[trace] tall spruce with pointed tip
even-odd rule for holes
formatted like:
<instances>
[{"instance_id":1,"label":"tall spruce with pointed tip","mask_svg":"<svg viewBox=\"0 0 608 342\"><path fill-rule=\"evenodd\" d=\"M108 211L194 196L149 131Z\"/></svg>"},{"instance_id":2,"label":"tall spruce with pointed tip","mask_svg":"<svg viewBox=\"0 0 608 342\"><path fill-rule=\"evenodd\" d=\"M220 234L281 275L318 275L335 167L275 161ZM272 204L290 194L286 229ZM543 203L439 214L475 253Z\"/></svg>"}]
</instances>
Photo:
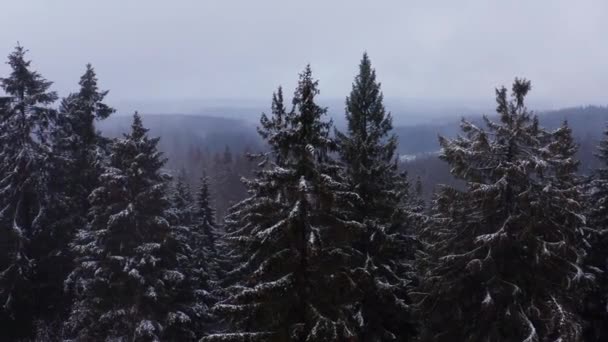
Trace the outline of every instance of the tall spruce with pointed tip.
<instances>
[{"instance_id":1,"label":"tall spruce with pointed tip","mask_svg":"<svg viewBox=\"0 0 608 342\"><path fill-rule=\"evenodd\" d=\"M559 184L563 187L574 189L580 182L577 176L580 163L575 156L578 150L578 146L574 141L572 130L569 126L567 121L564 121L560 127L552 132L549 136L551 139L547 147L547 152L545 156L554 167L555 172L554 176L556 181L565 184Z\"/></svg>"},{"instance_id":2,"label":"tall spruce with pointed tip","mask_svg":"<svg viewBox=\"0 0 608 342\"><path fill-rule=\"evenodd\" d=\"M108 92L99 90L94 69L89 63L79 82L80 87L79 91L71 94L61 102L58 114L51 131L51 143L52 149L47 162L49 169L48 187L50 200L49 209L43 221L48 228L37 246L38 250L45 251L46 257L39 261L39 270L36 275L36 282L41 286L41 291L47 294L40 302L41 306L50 308L44 321L46 325L61 325L71 304L71 299L63 290L63 283L73 266L73 256L69 247L77 228L84 226L90 205L87 199L92 190L98 186L98 180L107 156L108 139L103 137L95 130L95 121L107 118L114 110L103 102Z\"/></svg>"},{"instance_id":3,"label":"tall spruce with pointed tip","mask_svg":"<svg viewBox=\"0 0 608 342\"><path fill-rule=\"evenodd\" d=\"M70 208L66 211L80 217L85 217L89 207L87 198L93 189L97 187L102 165L107 154L105 150L108 140L100 135L95 126L95 121L107 119L115 110L103 102L109 91L99 91L97 76L92 66L87 63L85 72L81 77L79 82L80 88L78 92L71 94L62 100L57 121L52 136L56 177L54 188L55 192L60 192L71 201L67 204Z\"/></svg>"},{"instance_id":4,"label":"tall spruce with pointed tip","mask_svg":"<svg viewBox=\"0 0 608 342\"><path fill-rule=\"evenodd\" d=\"M339 174L339 166L329 156L335 144L330 137L331 122L322 120L327 110L317 105L318 83L313 79L311 70L308 66L301 75L293 100L293 108L284 118L285 124L278 125L279 129L266 129L263 121L261 129L268 133L266 139L275 155L268 158L266 167L258 172L255 179L246 182L251 195L232 209L226 220L228 235L224 238L234 246L238 267L227 274L226 281L229 285L225 290L229 295L216 306L216 310L229 318L233 326L226 332L204 337L204 341L348 341L356 338L357 329L353 309L360 295L356 285L358 276L355 265L363 263L365 257L351 246L364 229L363 225L351 219L353 202L360 198L351 192ZM270 121L279 122L279 117L272 117Z\"/></svg>"},{"instance_id":5,"label":"tall spruce with pointed tip","mask_svg":"<svg viewBox=\"0 0 608 342\"><path fill-rule=\"evenodd\" d=\"M200 192L194 197L187 182L186 172L183 168L177 176L171 196L171 207L168 211L169 221L173 226L173 235L184 248L176 252L180 271L189 278L194 289L196 305L200 308L200 314L195 325L197 333L204 332L214 324L215 319L208 308L216 302L216 298L214 294L215 286L219 273L219 268L215 251L215 233L212 219L207 218L213 211L209 205L210 199L206 196L206 204L204 212L201 211ZM206 195L209 196L207 184L206 186Z\"/></svg>"},{"instance_id":6,"label":"tall spruce with pointed tip","mask_svg":"<svg viewBox=\"0 0 608 342\"><path fill-rule=\"evenodd\" d=\"M170 220L172 224L184 226L193 226L195 219L195 210L194 199L190 187L187 182L185 169L181 169L175 180L171 196L171 206L169 213L171 217Z\"/></svg>"},{"instance_id":7,"label":"tall spruce with pointed tip","mask_svg":"<svg viewBox=\"0 0 608 342\"><path fill-rule=\"evenodd\" d=\"M575 288L589 276L580 268L583 221L580 194L566 179L571 177L573 172L570 147L561 146L570 134L563 129L555 134L543 130L524 104L524 100L531 87L529 81L516 79L512 89L512 100L507 99L507 91L504 87L496 91L498 123L485 117L485 130L463 119L461 126L464 134L454 139L440 138L441 158L450 164L452 174L466 182L466 191L446 187L438 194L433 207L435 224L425 230L427 257L421 260L424 278L417 293L422 325L421 341L581 341L582 323L575 310ZM558 155L555 150L564 150L563 155Z\"/></svg>"},{"instance_id":8,"label":"tall spruce with pointed tip","mask_svg":"<svg viewBox=\"0 0 608 342\"><path fill-rule=\"evenodd\" d=\"M57 99L56 93L48 90L52 84L31 68L31 62L25 59L26 50L18 45L8 57L8 64L12 72L8 77L0 78L0 86L10 99L4 101L0 109L0 328L4 337L8 339L29 338L34 330L32 326L33 321L43 309L38 307L38 300L45 294L36 291L37 284L33 281L38 262L44 255L44 251L40 251L35 248L46 228L42 223L49 203L47 187L48 128L55 116L55 111L48 107Z\"/></svg>"},{"instance_id":9,"label":"tall spruce with pointed tip","mask_svg":"<svg viewBox=\"0 0 608 342\"><path fill-rule=\"evenodd\" d=\"M215 220L215 210L212 205L211 200L211 196L209 188L209 178L203 173L196 196L194 227L198 236L196 251L200 253L199 260L205 263L204 267L208 269L210 273L210 277L214 280L218 280L223 272L223 267L219 261L220 257L218 247L218 235L217 226Z\"/></svg>"},{"instance_id":10,"label":"tall spruce with pointed tip","mask_svg":"<svg viewBox=\"0 0 608 342\"><path fill-rule=\"evenodd\" d=\"M277 163L281 163L280 157L288 152L279 149L288 147L288 145L281 142L280 139L285 136L287 125L287 111L284 104L283 91L281 86L279 86L277 91L273 93L271 107L271 112L270 117L263 112L260 119L260 125L257 129L261 137L268 142L273 151L272 157L280 159L275 160Z\"/></svg>"},{"instance_id":11,"label":"tall spruce with pointed tip","mask_svg":"<svg viewBox=\"0 0 608 342\"><path fill-rule=\"evenodd\" d=\"M345 169L350 189L361 197L362 201L357 205L356 218L367 225L367 233L358 244L359 250L369 258L363 270L365 276L361 285L365 295L358 309L358 318L361 324L359 335L360 341L406 341L412 336L414 331L408 305L409 301L407 290L412 279L413 241L411 237L414 229L407 224L412 223L409 205L408 186L405 176L399 173L396 156L397 138L392 132L392 116L385 110L380 84L376 79L376 73L366 52L359 66L359 73L355 78L350 96L346 100L346 116L348 127L347 133L336 132L339 153Z\"/></svg>"},{"instance_id":12,"label":"tall spruce with pointed tip","mask_svg":"<svg viewBox=\"0 0 608 342\"><path fill-rule=\"evenodd\" d=\"M196 339L196 326L206 309L195 301L195 285L190 277L178 269L182 262L179 257L188 257L188 247L179 238L165 216L169 203L166 193L168 177L160 172L165 160L157 149L159 138L149 138L139 115L135 113L131 132L112 144L110 159L101 176L99 186L89 195L92 206L88 225L79 230L72 247L77 256L76 267L66 281L66 287L75 297L70 316L65 325L67 337L79 340L180 341L191 341Z\"/></svg>"},{"instance_id":13,"label":"tall spruce with pointed tip","mask_svg":"<svg viewBox=\"0 0 608 342\"><path fill-rule=\"evenodd\" d=\"M210 233L215 230L216 223L215 222L215 210L212 205L211 201L211 197L209 185L209 178L204 172L201 177L199 186L196 198L196 203L197 207L196 210L198 218L201 224L205 225L204 231L209 233L209 239L215 240L214 233Z\"/></svg>"},{"instance_id":14,"label":"tall spruce with pointed tip","mask_svg":"<svg viewBox=\"0 0 608 342\"><path fill-rule=\"evenodd\" d=\"M201 226L199 206L192 194L186 178L186 171L182 169L176 179L171 197L171 207L168 212L170 217L169 221L173 226L173 235L182 247L177 252L179 271L189 278L195 295L194 299L200 313L194 325L197 334L207 331L208 327L213 324L214 318L211 314L209 309L216 301L213 291L215 290L213 282L217 279L217 270L215 254L212 252L216 249L213 244L215 240L207 235L206 227Z\"/></svg>"},{"instance_id":15,"label":"tall spruce with pointed tip","mask_svg":"<svg viewBox=\"0 0 608 342\"><path fill-rule=\"evenodd\" d=\"M99 177L99 169L94 168L99 162L98 158L103 157L100 152L103 148L107 140L99 134L95 127L95 122L106 119L116 111L103 102L109 91L100 90L98 86L98 79L94 69L91 64L87 64L85 72L81 77L79 82L80 88L78 92L69 95L63 102L60 118L63 130L58 133L57 144L63 149L70 154L70 160L73 164L71 168L78 168L83 171L78 185L83 196L88 196L96 186L95 180Z\"/></svg>"},{"instance_id":16,"label":"tall spruce with pointed tip","mask_svg":"<svg viewBox=\"0 0 608 342\"><path fill-rule=\"evenodd\" d=\"M597 149L596 157L602 162L602 167L595 170L588 185L588 206L589 226L591 227L589 252L585 262L586 266L596 276L596 282L587 293L583 309L583 315L588 324L585 334L586 341L604 341L608 339L608 294L608 173L608 129L606 129Z\"/></svg>"},{"instance_id":17,"label":"tall spruce with pointed tip","mask_svg":"<svg viewBox=\"0 0 608 342\"><path fill-rule=\"evenodd\" d=\"M211 205L211 197L209 191L209 187L208 178L203 174L193 205L191 231L189 244L193 252L191 268L197 285L197 300L203 308L209 308L217 302L217 296L215 292L219 280L223 273L222 263L220 261L217 244L217 234L214 216L214 210ZM201 323L206 331L217 323L217 318L207 309Z\"/></svg>"}]
</instances>

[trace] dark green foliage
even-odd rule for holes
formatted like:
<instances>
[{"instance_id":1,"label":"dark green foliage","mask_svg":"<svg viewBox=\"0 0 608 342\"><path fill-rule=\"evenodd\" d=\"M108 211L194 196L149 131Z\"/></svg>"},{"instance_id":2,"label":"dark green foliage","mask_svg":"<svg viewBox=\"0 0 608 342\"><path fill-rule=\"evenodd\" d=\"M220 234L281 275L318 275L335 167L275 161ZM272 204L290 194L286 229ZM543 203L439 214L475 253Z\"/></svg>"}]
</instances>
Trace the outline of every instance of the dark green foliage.
<instances>
[{"instance_id":1,"label":"dark green foliage","mask_svg":"<svg viewBox=\"0 0 608 342\"><path fill-rule=\"evenodd\" d=\"M109 91L99 91L97 84L97 78L93 68L89 63L79 82L80 87L79 91L62 100L56 120L51 133L51 143L52 149L47 162L49 169L48 187L50 200L44 222L48 228L39 248L47 250L47 257L39 262L41 271L37 273L37 281L41 286L40 292L45 293L42 304L54 308L48 312L47 324L61 324L71 304L71 297L65 293L63 283L73 267L73 256L69 247L77 228L85 225L87 213L90 207L88 197L92 190L98 186L103 165L107 157L107 139L101 136L95 129L95 121L107 118L114 110L102 102Z\"/></svg>"},{"instance_id":2,"label":"dark green foliage","mask_svg":"<svg viewBox=\"0 0 608 342\"><path fill-rule=\"evenodd\" d=\"M206 331L215 320L208 308L212 306L216 300L214 293L215 287L219 272L216 249L215 228L212 216L213 210L210 205L207 179L205 177L197 194L196 199L192 196L190 188L186 181L185 171L183 169L177 178L173 192L171 213L176 225L174 234L181 243L186 247L178 258L180 262L179 269L189 277L196 289L196 302L199 307L200 313L197 324L199 330Z\"/></svg>"},{"instance_id":3,"label":"dark green foliage","mask_svg":"<svg viewBox=\"0 0 608 342\"><path fill-rule=\"evenodd\" d=\"M105 149L108 141L95 130L95 121L106 119L115 111L103 102L108 92L99 90L97 83L97 77L91 65L87 63L86 70L79 81L80 91L71 94L62 101L59 113L58 127L54 133L54 149L59 151L64 159L63 169L71 180L64 185L72 187L73 197L83 208L77 208L79 213L86 212L88 205L85 199L97 185L101 167L106 153Z\"/></svg>"},{"instance_id":4,"label":"dark green foliage","mask_svg":"<svg viewBox=\"0 0 608 342\"><path fill-rule=\"evenodd\" d=\"M204 231L210 232L209 237L211 241L215 240L214 234L210 234L216 228L215 217L215 210L212 205L211 200L211 196L209 186L209 179L204 172L202 178L201 176L199 187L196 198L196 213L199 223L204 225L205 227Z\"/></svg>"},{"instance_id":5,"label":"dark green foliage","mask_svg":"<svg viewBox=\"0 0 608 342\"><path fill-rule=\"evenodd\" d=\"M267 144L265 152L253 154L229 150L237 134L240 146L259 146L239 129L226 133L237 121L170 117L174 128L183 129L186 122L215 123L202 134L198 126L166 146L159 146L159 138L151 138L136 112L129 133L116 140L105 139L95 127L115 111L104 102L108 92L99 89L94 69L88 64L76 91L62 100L54 111L57 95L49 89L52 83L33 70L20 45L9 56L10 75L0 79L0 332L1 341L161 341L374 342L397 341L571 342L608 341L608 130L604 132L595 163L602 164L585 183L580 177L577 157L587 158L596 135L590 131L607 109L592 107L542 117L551 130L544 129L523 102L531 88L529 81L515 79L510 100L506 88L496 90L498 119L462 120L460 136L443 123L425 132L418 127L396 128L416 144L401 147L401 151L433 151L432 143L422 149L420 140L438 129L454 138L440 137L442 168L429 155L406 166L420 175L411 190L406 175L398 170L397 138L375 72L365 53L346 103L347 128L331 137L332 122L326 119L327 109L317 105L318 84L308 66L301 75L291 105L286 106L282 88L272 95L271 114L262 114L257 132ZM174 181L161 170L178 165L210 172L211 183L204 172L194 193L185 168ZM424 212L423 189L430 195L436 182L451 181L436 193L429 213ZM168 165L159 148L171 152L172 164ZM570 121L558 126L566 113Z\"/></svg>"},{"instance_id":6,"label":"dark green foliage","mask_svg":"<svg viewBox=\"0 0 608 342\"><path fill-rule=\"evenodd\" d=\"M284 102L282 87L279 87L276 93L273 93L271 107L271 116L269 117L263 112L260 119L260 125L258 128L258 132L262 138L269 142L267 143L273 151L273 155L279 165L282 161L280 158L289 152L285 149L289 148L289 145L280 141L287 135L287 113Z\"/></svg>"},{"instance_id":7,"label":"dark green foliage","mask_svg":"<svg viewBox=\"0 0 608 342\"><path fill-rule=\"evenodd\" d=\"M194 226L197 236L197 244L195 249L199 255L198 259L206 264L203 266L208 270L210 279L218 280L226 267L226 259L220 255L220 251L218 245L218 228L215 221L215 210L212 205L211 200L211 195L209 189L209 180L205 173L200 180L198 191L196 195L196 200L194 214Z\"/></svg>"},{"instance_id":8,"label":"dark green foliage","mask_svg":"<svg viewBox=\"0 0 608 342\"><path fill-rule=\"evenodd\" d=\"M359 306L358 318L362 325L359 332L361 341L404 341L413 335L413 325L409 312L407 291L413 277L412 263L414 242L411 237L415 230L412 210L406 177L398 172L396 155L397 137L392 133L392 117L384 108L383 97L368 55L364 54L350 94L346 101L347 133L336 132L341 159L344 165L350 190L359 195L362 200L356 205L355 216L356 220L366 223L367 231L362 240L356 244L361 253L367 256L367 261L362 273L365 277L360 285L365 294Z\"/></svg>"},{"instance_id":9,"label":"dark green foliage","mask_svg":"<svg viewBox=\"0 0 608 342\"><path fill-rule=\"evenodd\" d=\"M316 105L317 81L313 80L311 71L309 67L302 73L293 101L293 109L281 119L263 117L261 130L274 153L266 159L266 167L258 172L255 179L247 182L251 196L232 209L226 221L228 234L225 238L232 244L239 265L227 275L228 287L224 290L230 295L215 307L230 319L232 326L226 333L207 336L204 341L345 341L355 338L354 305L360 297L355 278L358 276L351 265L363 263L363 255L351 247L352 243L363 231L363 225L351 220L352 202L358 200L358 196L350 192L339 176L339 167L329 156L335 145L329 134L332 122L322 121L327 109ZM273 100L273 112L284 113L276 104L281 102L276 95Z\"/></svg>"},{"instance_id":10,"label":"dark green foliage","mask_svg":"<svg viewBox=\"0 0 608 342\"><path fill-rule=\"evenodd\" d=\"M180 227L172 227L165 217L169 204L166 194L168 177L159 172L166 161L157 150L158 138L149 138L139 116L135 114L131 133L113 143L109 163L101 176L101 185L92 192L90 199L92 205L89 224L78 232L72 248L77 256L75 269L65 283L76 299L65 328L69 336L82 340L96 340L121 339L133 341L195 341L196 326L205 310L195 300L196 285L188 273L179 269L189 255L189 247L181 239Z\"/></svg>"},{"instance_id":11,"label":"dark green foliage","mask_svg":"<svg viewBox=\"0 0 608 342\"><path fill-rule=\"evenodd\" d=\"M590 233L590 240L589 253L585 261L588 268L596 277L596 282L585 297L583 314L588 324L585 335L586 341L603 341L608 339L608 223L608 130L605 130L603 138L599 144L596 156L602 162L602 167L596 169L588 185L588 205L587 210L589 219Z\"/></svg>"},{"instance_id":12,"label":"dark green foliage","mask_svg":"<svg viewBox=\"0 0 608 342\"><path fill-rule=\"evenodd\" d=\"M190 187L187 182L186 176L186 172L183 168L176 178L174 186L171 196L171 207L169 211L170 220L172 224L184 226L191 226L194 224L195 216L195 206L194 199L192 195Z\"/></svg>"},{"instance_id":13,"label":"dark green foliage","mask_svg":"<svg viewBox=\"0 0 608 342\"><path fill-rule=\"evenodd\" d=\"M192 231L190 245L192 249L193 255L192 259L195 276L199 289L197 299L203 307L210 308L217 300L217 283L222 277L227 266L225 259L221 254L218 245L218 236L217 227L215 221L215 210L211 203L211 197L209 191L209 181L204 173L200 180L200 184L193 203L193 214ZM218 319L212 315L206 308L205 317L205 321L206 333Z\"/></svg>"},{"instance_id":14,"label":"dark green foliage","mask_svg":"<svg viewBox=\"0 0 608 342\"><path fill-rule=\"evenodd\" d=\"M576 312L576 289L590 276L581 269L584 218L580 215L582 211L580 195L573 179L575 164L572 158L574 151L566 126L555 132L548 132L539 127L538 119L530 114L524 104L524 99L530 89L530 82L516 79L512 91L512 100L507 99L507 89L497 89L499 123L485 118L487 128L483 129L463 120L462 129L464 135L452 140L441 138L442 158L450 164L452 173L466 182L466 192L447 187L440 191L434 203L433 214L434 223L424 231L427 255L421 261L423 281L418 291L422 328L421 341L580 341L582 337L581 319Z\"/></svg>"},{"instance_id":15,"label":"dark green foliage","mask_svg":"<svg viewBox=\"0 0 608 342\"><path fill-rule=\"evenodd\" d=\"M0 330L6 339L30 337L34 331L33 323L47 308L38 306L44 294L38 293L38 286L43 286L35 281L36 274L41 271L39 262L46 257L48 251L45 247L47 232L43 223L49 201L50 194L47 188L48 171L47 162L49 152L48 143L48 128L55 117L55 111L48 107L57 99L56 93L48 90L52 83L46 80L39 74L31 69L30 62L25 59L26 50L18 45L7 59L12 72L7 78L0 78L0 85L8 98L0 107Z\"/></svg>"}]
</instances>

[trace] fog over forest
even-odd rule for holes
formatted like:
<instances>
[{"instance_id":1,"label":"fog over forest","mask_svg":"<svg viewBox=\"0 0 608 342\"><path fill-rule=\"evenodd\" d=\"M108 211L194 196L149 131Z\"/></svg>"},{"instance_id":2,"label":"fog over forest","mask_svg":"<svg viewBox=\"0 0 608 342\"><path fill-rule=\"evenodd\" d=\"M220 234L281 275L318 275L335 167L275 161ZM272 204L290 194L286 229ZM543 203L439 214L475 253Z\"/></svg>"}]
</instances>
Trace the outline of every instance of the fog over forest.
<instances>
[{"instance_id":1,"label":"fog over forest","mask_svg":"<svg viewBox=\"0 0 608 342\"><path fill-rule=\"evenodd\" d=\"M608 2L601 0L482 1L242 0L12 1L0 5L0 300L0 342L227 342L567 342L608 342L608 44Z\"/></svg>"},{"instance_id":2,"label":"fog over forest","mask_svg":"<svg viewBox=\"0 0 608 342\"><path fill-rule=\"evenodd\" d=\"M493 109L491 91L494 87L512 82L516 75L534 80L535 91L530 96L530 103L542 110L589 104L605 104L603 89L608 88L607 71L603 67L608 51L602 42L606 31L604 16L608 9L608 4L601 0L567 1L463 1L384 1L382 5L366 1L353 0L290 2L275 0L221 2L188 0L171 2L152 0L145 3L114 0L99 2L33 0L29 1L7 1L2 4L4 30L0 31L0 50L5 56L18 41L29 49L37 69L56 83L53 88L63 95L75 90L73 80L80 76L79 66L92 62L110 92L108 98L120 112L142 111L195 112L197 107L251 103L268 107L268 95L278 86L293 87L293 75L310 62L322 84L321 101L342 100L350 90L353 68L364 50L369 53L381 79L386 99L416 107L417 103L439 109L447 109L448 105L465 108ZM9 68L1 64L0 73L5 74ZM22 18L28 18L32 24L22 25Z\"/></svg>"}]
</instances>

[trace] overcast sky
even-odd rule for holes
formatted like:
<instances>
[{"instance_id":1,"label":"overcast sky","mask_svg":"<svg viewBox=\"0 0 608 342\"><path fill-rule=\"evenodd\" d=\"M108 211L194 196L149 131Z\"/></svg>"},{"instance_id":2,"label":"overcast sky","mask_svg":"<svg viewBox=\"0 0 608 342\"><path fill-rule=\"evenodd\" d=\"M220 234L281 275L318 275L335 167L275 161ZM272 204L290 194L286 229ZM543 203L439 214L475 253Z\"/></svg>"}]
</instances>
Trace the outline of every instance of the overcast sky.
<instances>
[{"instance_id":1,"label":"overcast sky","mask_svg":"<svg viewBox=\"0 0 608 342\"><path fill-rule=\"evenodd\" d=\"M61 96L74 89L86 62L91 62L97 70L102 88L111 89L111 101L209 101L221 99L268 100L276 85L283 84L291 93L300 71L310 62L325 98L343 98L348 92L362 52L368 50L387 98L409 101L476 102L491 103L494 86L510 83L515 76L525 76L533 81L533 100L547 107L608 103L608 0L465 1L343 0L212 0L129 0L84 1L80 0L6 0L0 6L0 54L6 56L18 41L28 49L35 68L54 83ZM0 74L6 75L7 65L1 64Z\"/></svg>"}]
</instances>

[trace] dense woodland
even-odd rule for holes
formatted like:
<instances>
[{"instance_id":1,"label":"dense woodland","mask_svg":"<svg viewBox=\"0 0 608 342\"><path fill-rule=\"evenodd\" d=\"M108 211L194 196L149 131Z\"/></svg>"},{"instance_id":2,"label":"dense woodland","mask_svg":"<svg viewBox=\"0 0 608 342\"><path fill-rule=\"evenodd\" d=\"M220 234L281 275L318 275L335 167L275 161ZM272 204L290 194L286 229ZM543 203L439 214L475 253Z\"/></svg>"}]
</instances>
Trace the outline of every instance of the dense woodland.
<instances>
[{"instance_id":1,"label":"dense woodland","mask_svg":"<svg viewBox=\"0 0 608 342\"><path fill-rule=\"evenodd\" d=\"M2 341L394 341L563 341L608 341L608 238L608 131L595 150L598 168L584 177L578 172L577 145L567 122L548 130L524 102L532 83L517 78L510 89L496 88L496 115L478 121L462 120L459 135L439 138L441 149L435 162L446 166L456 183L438 187L428 202L422 198L422 180L399 169L397 138L393 131L392 116L384 107L381 87L367 54L362 59L345 106L346 128L337 130L316 97L321 90L308 65L298 77L291 99L280 86L272 96L271 111L261 115L257 131L267 146L260 150L211 152L204 146L190 148L178 162L159 150L160 137L149 136L144 115L134 113L129 131L121 137L103 136L96 126L114 113L91 65L87 65L75 92L59 100L50 82L33 69L23 47L19 46L7 57L12 72L0 78L4 97L0 98L0 334Z\"/></svg>"}]
</instances>

